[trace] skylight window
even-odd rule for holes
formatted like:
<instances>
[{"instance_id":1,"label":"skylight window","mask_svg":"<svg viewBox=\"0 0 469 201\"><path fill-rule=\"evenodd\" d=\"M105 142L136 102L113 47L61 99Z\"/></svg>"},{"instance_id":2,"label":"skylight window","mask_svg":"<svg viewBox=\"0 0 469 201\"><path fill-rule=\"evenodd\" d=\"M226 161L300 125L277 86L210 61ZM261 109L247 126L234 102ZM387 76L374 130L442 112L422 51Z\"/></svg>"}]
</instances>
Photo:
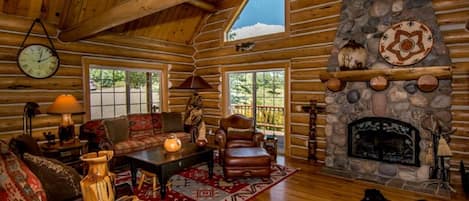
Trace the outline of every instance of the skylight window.
<instances>
[{"instance_id":1,"label":"skylight window","mask_svg":"<svg viewBox=\"0 0 469 201\"><path fill-rule=\"evenodd\" d=\"M285 31L285 0L247 0L247 2L230 28L226 33L226 41L232 41L264 35L283 32Z\"/></svg>"}]
</instances>

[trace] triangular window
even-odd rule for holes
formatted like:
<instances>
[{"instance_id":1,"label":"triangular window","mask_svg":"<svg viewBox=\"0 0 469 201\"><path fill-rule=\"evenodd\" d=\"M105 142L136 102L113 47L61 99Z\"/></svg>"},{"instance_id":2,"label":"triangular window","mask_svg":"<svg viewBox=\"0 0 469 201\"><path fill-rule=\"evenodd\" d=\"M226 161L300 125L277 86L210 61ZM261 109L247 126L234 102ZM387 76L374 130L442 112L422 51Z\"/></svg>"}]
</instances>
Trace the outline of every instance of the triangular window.
<instances>
[{"instance_id":1,"label":"triangular window","mask_svg":"<svg viewBox=\"0 0 469 201\"><path fill-rule=\"evenodd\" d=\"M245 0L247 1L235 20L227 31L225 41L232 41L264 35L272 34L274 33L285 32L285 0Z\"/></svg>"}]
</instances>

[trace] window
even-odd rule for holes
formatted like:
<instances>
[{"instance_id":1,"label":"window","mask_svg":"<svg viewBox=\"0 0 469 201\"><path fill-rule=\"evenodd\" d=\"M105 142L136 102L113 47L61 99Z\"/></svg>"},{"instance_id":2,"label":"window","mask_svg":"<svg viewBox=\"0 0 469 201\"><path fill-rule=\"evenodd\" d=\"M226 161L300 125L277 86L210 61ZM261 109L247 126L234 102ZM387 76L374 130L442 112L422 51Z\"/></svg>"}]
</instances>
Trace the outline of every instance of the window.
<instances>
[{"instance_id":1,"label":"window","mask_svg":"<svg viewBox=\"0 0 469 201\"><path fill-rule=\"evenodd\" d=\"M232 25L227 31L225 41L232 41L264 35L282 32L285 32L285 0L247 0L247 2L239 13L236 19L232 24Z\"/></svg>"},{"instance_id":2,"label":"window","mask_svg":"<svg viewBox=\"0 0 469 201\"><path fill-rule=\"evenodd\" d=\"M90 119L110 118L128 114L137 113L159 112L161 107L161 79L162 73L158 70L141 70L110 67L95 65L90 65L89 72L90 88Z\"/></svg>"}]
</instances>

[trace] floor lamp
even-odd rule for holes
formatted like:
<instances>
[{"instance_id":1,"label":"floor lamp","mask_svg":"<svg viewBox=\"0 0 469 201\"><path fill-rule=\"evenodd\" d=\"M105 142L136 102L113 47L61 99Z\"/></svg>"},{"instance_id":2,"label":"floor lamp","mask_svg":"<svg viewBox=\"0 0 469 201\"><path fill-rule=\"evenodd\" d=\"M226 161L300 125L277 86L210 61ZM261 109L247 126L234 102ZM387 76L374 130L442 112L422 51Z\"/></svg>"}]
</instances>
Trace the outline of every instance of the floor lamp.
<instances>
[{"instance_id":1,"label":"floor lamp","mask_svg":"<svg viewBox=\"0 0 469 201\"><path fill-rule=\"evenodd\" d=\"M196 142L196 136L198 140L203 140L207 142L205 135L206 127L205 129L205 124L203 120L203 108L202 97L197 93L200 91L213 91L213 89L209 83L205 81L202 77L194 75L189 77L183 82L178 86L172 89L188 89L195 90L194 94L189 99L186 105L185 111L184 124L185 130L192 131L192 142ZM196 127L196 130L191 129L192 127Z\"/></svg>"}]
</instances>

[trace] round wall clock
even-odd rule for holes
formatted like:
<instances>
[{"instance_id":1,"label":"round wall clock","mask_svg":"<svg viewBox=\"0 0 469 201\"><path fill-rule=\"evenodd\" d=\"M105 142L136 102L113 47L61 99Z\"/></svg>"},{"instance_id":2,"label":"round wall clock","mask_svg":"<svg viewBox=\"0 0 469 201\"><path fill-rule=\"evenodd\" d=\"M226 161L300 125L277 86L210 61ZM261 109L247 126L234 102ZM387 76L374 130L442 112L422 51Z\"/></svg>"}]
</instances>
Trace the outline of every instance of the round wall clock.
<instances>
[{"instance_id":1,"label":"round wall clock","mask_svg":"<svg viewBox=\"0 0 469 201\"><path fill-rule=\"evenodd\" d=\"M59 67L60 62L56 52L51 48L47 46L39 44L31 44L21 49L18 54L17 59L17 63L21 71L30 77L40 79L46 78L50 77L56 73Z\"/></svg>"},{"instance_id":2,"label":"round wall clock","mask_svg":"<svg viewBox=\"0 0 469 201\"><path fill-rule=\"evenodd\" d=\"M384 59L391 64L402 66L415 64L425 58L431 51L433 44L433 39L431 29L424 24L416 21L403 21L393 25L387 30L386 30L381 38L379 46L379 52Z\"/></svg>"}]
</instances>

